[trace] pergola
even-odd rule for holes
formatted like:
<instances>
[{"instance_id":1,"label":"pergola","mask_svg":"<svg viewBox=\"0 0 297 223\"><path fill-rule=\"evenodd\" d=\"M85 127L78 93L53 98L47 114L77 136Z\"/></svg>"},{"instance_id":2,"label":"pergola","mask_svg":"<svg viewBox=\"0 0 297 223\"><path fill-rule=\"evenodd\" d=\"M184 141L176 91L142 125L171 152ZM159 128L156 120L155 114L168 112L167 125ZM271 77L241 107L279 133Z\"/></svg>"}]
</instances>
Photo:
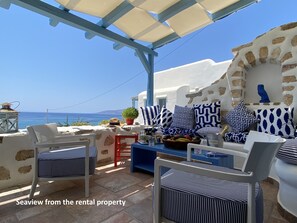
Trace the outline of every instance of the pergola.
<instances>
[{"instance_id":1,"label":"pergola","mask_svg":"<svg viewBox=\"0 0 297 223\"><path fill-rule=\"evenodd\" d=\"M202 28L239 10L259 0L56 0L56 2L49 0L45 1L35 0L0 0L0 6L9 10L11 3L45 16L50 19L50 25L55 26L60 22L85 31L85 39L91 39L96 36L99 36L114 42L113 48L118 50L123 47L128 47L134 50L142 63L148 75L147 94L147 105L153 105L154 87L154 57L158 55L155 50L164 45ZM79 13L75 13L75 11L99 18L99 23L94 23L82 17ZM114 25L119 31L111 31L109 28Z\"/></svg>"}]
</instances>

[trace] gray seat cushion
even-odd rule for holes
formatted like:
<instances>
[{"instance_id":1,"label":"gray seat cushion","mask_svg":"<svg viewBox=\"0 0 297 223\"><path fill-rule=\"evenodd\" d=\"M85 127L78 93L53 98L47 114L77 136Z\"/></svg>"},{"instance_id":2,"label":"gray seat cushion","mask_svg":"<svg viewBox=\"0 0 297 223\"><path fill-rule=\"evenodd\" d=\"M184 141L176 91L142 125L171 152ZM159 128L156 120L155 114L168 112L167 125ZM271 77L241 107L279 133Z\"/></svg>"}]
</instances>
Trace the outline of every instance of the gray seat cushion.
<instances>
[{"instance_id":1,"label":"gray seat cushion","mask_svg":"<svg viewBox=\"0 0 297 223\"><path fill-rule=\"evenodd\" d=\"M170 220L177 222L184 222L188 223L193 222L222 223L242 223L246 222L247 210L247 184L243 183L239 183L221 180L170 169L161 179L162 201L162 216ZM256 186L256 195L257 223L263 223L263 197L261 188L258 183ZM231 172L238 172L238 171L222 167L214 166L198 163L191 163L189 164L198 166Z\"/></svg>"},{"instance_id":2,"label":"gray seat cushion","mask_svg":"<svg viewBox=\"0 0 297 223\"><path fill-rule=\"evenodd\" d=\"M38 166L39 164L38 175L40 177L55 177L78 176L83 176L85 172L85 147L77 147L75 148L59 150L54 150L43 152L38 155ZM89 171L90 175L94 173L96 165L97 157L97 151L96 147L90 147L89 150L90 150L89 167Z\"/></svg>"}]
</instances>

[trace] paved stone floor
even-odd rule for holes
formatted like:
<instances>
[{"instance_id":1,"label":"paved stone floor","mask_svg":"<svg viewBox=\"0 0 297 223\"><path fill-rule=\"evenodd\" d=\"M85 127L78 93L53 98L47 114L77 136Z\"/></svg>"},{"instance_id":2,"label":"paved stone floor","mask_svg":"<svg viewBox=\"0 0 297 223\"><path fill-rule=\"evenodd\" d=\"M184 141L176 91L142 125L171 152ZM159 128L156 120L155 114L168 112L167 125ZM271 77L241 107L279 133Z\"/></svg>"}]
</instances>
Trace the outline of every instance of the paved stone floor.
<instances>
[{"instance_id":1,"label":"paved stone floor","mask_svg":"<svg viewBox=\"0 0 297 223\"><path fill-rule=\"evenodd\" d=\"M118 168L114 168L112 164L98 167L96 171L96 175L91 178L90 187L90 196L88 199L84 198L84 192L83 181L66 181L44 182L37 188L35 199L45 204L41 205L35 205L21 204L21 202L26 202L30 189L30 185L26 185L21 187L16 187L0 191L0 223L11 223L15 222L30 223L71 223L81 222L126 223L152 223L152 202L151 185L154 178L150 175L142 173L130 173L129 168L129 162L126 163L118 166ZM280 216L277 210L276 199L278 187L267 182L263 182L262 185L264 190L265 208L265 223L284 223L288 222ZM96 203L102 201L114 201L125 200L125 205L117 205L109 206L101 205L97 206ZM86 205L73 205L69 202L90 202ZM46 201L49 205L45 205Z\"/></svg>"}]
</instances>

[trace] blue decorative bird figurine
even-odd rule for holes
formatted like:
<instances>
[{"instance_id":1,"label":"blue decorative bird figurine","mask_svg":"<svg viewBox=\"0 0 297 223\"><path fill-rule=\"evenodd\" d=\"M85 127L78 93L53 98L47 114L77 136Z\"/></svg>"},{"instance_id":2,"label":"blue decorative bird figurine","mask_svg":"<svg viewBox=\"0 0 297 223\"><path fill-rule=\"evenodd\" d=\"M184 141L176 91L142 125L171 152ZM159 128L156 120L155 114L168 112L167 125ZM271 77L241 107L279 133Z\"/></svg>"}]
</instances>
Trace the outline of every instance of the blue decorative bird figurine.
<instances>
[{"instance_id":1,"label":"blue decorative bird figurine","mask_svg":"<svg viewBox=\"0 0 297 223\"><path fill-rule=\"evenodd\" d=\"M258 93L261 98L260 103L269 103L270 101L269 97L265 89L264 90L264 85L262 84L258 84Z\"/></svg>"}]
</instances>

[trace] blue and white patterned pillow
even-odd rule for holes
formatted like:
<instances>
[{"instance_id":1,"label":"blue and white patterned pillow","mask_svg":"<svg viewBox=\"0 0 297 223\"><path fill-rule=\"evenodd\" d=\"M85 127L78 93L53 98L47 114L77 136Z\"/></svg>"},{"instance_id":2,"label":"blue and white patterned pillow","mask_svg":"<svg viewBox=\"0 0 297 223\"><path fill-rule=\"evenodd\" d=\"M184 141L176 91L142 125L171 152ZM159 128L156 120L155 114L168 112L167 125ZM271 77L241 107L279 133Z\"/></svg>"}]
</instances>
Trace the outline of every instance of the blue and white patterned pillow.
<instances>
[{"instance_id":1,"label":"blue and white patterned pillow","mask_svg":"<svg viewBox=\"0 0 297 223\"><path fill-rule=\"evenodd\" d=\"M293 115L294 107L293 109L287 108L273 108L269 109L259 109L254 112L256 112L256 116L260 121L257 126L257 131L281 136L285 138L293 138L294 136L295 130L293 120Z\"/></svg>"},{"instance_id":2,"label":"blue and white patterned pillow","mask_svg":"<svg viewBox=\"0 0 297 223\"><path fill-rule=\"evenodd\" d=\"M241 101L234 109L230 111L226 114L225 119L228 124L232 129L232 132L243 132L253 124L258 122L258 120L246 107L243 101Z\"/></svg>"},{"instance_id":3,"label":"blue and white patterned pillow","mask_svg":"<svg viewBox=\"0 0 297 223\"><path fill-rule=\"evenodd\" d=\"M297 165L297 139L287 139L285 143L281 146L277 154L276 155L277 158L282 160L285 162L292 164Z\"/></svg>"},{"instance_id":4,"label":"blue and white patterned pillow","mask_svg":"<svg viewBox=\"0 0 297 223\"><path fill-rule=\"evenodd\" d=\"M247 138L248 132L227 132L226 134L225 132L224 140L227 142L231 142L244 144L245 143Z\"/></svg>"},{"instance_id":5,"label":"blue and white patterned pillow","mask_svg":"<svg viewBox=\"0 0 297 223\"><path fill-rule=\"evenodd\" d=\"M171 124L173 120L173 113L168 110L167 108L163 107L162 107L161 111L156 117L154 120L154 124L163 128L167 128L170 127Z\"/></svg>"},{"instance_id":6,"label":"blue and white patterned pillow","mask_svg":"<svg viewBox=\"0 0 297 223\"><path fill-rule=\"evenodd\" d=\"M193 129L194 121L194 114L193 109L188 107L184 107L176 105L174 111L173 117L173 121L171 125L171 127L174 127L186 129Z\"/></svg>"},{"instance_id":7,"label":"blue and white patterned pillow","mask_svg":"<svg viewBox=\"0 0 297 223\"><path fill-rule=\"evenodd\" d=\"M199 136L195 131L194 129L185 129L173 127L169 127L171 128L163 128L162 131L163 135L168 135L172 136L177 135L186 135L195 136Z\"/></svg>"},{"instance_id":8,"label":"blue and white patterned pillow","mask_svg":"<svg viewBox=\"0 0 297 223\"><path fill-rule=\"evenodd\" d=\"M196 126L196 130L197 130L204 127L221 127L220 109L220 105L221 105L220 101L217 101L217 102L206 104L202 104L194 105L194 111Z\"/></svg>"},{"instance_id":9,"label":"blue and white patterned pillow","mask_svg":"<svg viewBox=\"0 0 297 223\"><path fill-rule=\"evenodd\" d=\"M152 125L154 124L153 121L156 116L160 113L160 106L158 105L153 106L141 107L140 106L142 113L145 126L146 125Z\"/></svg>"}]
</instances>

